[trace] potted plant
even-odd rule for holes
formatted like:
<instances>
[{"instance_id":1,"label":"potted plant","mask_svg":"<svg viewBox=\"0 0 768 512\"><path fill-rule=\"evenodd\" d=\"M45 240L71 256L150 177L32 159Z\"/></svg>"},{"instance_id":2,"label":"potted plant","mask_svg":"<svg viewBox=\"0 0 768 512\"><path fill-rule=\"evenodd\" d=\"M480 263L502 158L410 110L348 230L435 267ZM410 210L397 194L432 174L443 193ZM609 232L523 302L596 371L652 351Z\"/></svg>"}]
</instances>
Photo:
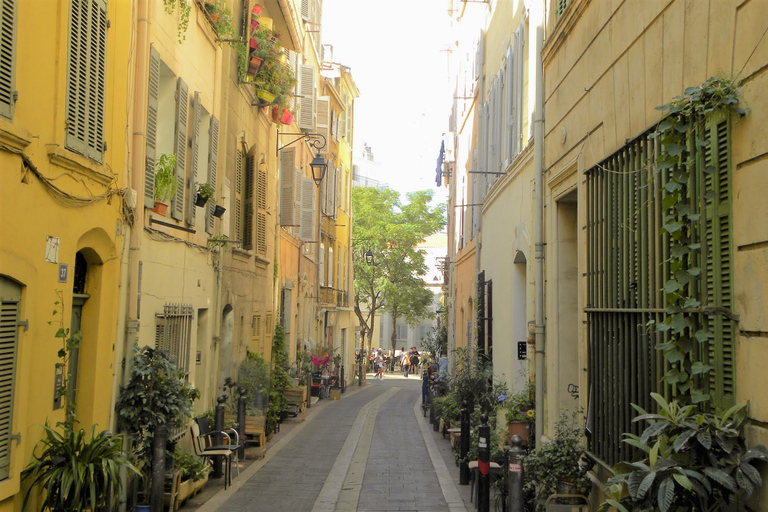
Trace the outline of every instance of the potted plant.
<instances>
[{"instance_id":1,"label":"potted plant","mask_svg":"<svg viewBox=\"0 0 768 512\"><path fill-rule=\"evenodd\" d=\"M583 429L576 424L580 415L578 411L569 418L568 413L562 413L560 417L555 424L555 435L552 440L533 450L524 460L524 468L526 481L525 485L529 492L534 492L536 497L536 511L544 511L547 499L554 494L575 494L588 495L592 485L587 473L589 465L586 461L582 460L585 453L585 448L582 443Z\"/></svg>"},{"instance_id":2,"label":"potted plant","mask_svg":"<svg viewBox=\"0 0 768 512\"><path fill-rule=\"evenodd\" d=\"M161 215L165 215L168 207L168 202L175 194L178 186L175 174L175 170L177 159L175 154L161 154L156 163L155 170L154 196L155 204L152 210Z\"/></svg>"},{"instance_id":3,"label":"potted plant","mask_svg":"<svg viewBox=\"0 0 768 512\"><path fill-rule=\"evenodd\" d=\"M504 405L507 409L506 418L508 428L509 436L518 435L522 438L524 442L528 441L530 434L530 429L535 417L535 403L533 397L535 390L535 383L527 383L525 387L519 392L511 395L506 398Z\"/></svg>"},{"instance_id":4,"label":"potted plant","mask_svg":"<svg viewBox=\"0 0 768 512\"><path fill-rule=\"evenodd\" d=\"M195 202L196 206L201 207L205 205L210 197L211 197L215 194L215 190L213 186L208 183L202 183L198 185L197 195Z\"/></svg>"},{"instance_id":5,"label":"potted plant","mask_svg":"<svg viewBox=\"0 0 768 512\"><path fill-rule=\"evenodd\" d=\"M83 429L75 430L67 428L61 433L47 425L43 425L45 436L38 446L42 448L41 454L37 454L37 446L33 452L33 460L21 473L22 479L29 484L25 493L22 510L26 507L33 489L38 488L45 491L38 502L40 511L49 510L56 512L111 510L116 506L121 492L120 469L127 470L129 474L140 475L139 471L129 460L122 448L122 436L111 436L106 430L97 434L95 425L91 428L90 440Z\"/></svg>"},{"instance_id":6,"label":"potted plant","mask_svg":"<svg viewBox=\"0 0 768 512\"><path fill-rule=\"evenodd\" d=\"M208 479L208 475L212 468L203 457L197 456L185 450L180 447L176 447L173 457L177 468L180 474L180 481L177 502L181 503L204 486Z\"/></svg>"},{"instance_id":7,"label":"potted plant","mask_svg":"<svg viewBox=\"0 0 768 512\"><path fill-rule=\"evenodd\" d=\"M177 367L166 352L146 346L141 348L136 345L131 363L132 367L128 383L122 387L116 406L119 427L130 435L133 441L132 452L135 465L144 472L142 495L144 501L148 501L152 487L151 474L147 472L151 466L153 438L158 428L164 426L171 430L184 428L193 411L193 401L200 396L198 391L186 380L184 371Z\"/></svg>"}]
</instances>

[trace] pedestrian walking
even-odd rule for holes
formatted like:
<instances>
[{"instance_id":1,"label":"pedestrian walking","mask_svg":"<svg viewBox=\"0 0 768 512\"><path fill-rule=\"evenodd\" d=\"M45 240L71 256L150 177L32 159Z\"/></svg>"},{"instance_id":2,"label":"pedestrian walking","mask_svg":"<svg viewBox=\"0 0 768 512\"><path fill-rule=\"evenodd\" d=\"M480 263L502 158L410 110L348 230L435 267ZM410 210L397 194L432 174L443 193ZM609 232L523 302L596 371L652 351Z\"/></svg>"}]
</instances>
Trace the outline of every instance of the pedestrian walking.
<instances>
[{"instance_id":1,"label":"pedestrian walking","mask_svg":"<svg viewBox=\"0 0 768 512\"><path fill-rule=\"evenodd\" d=\"M410 354L410 369L411 373L417 373L419 365L419 357L420 355L416 348L417 347L412 347Z\"/></svg>"},{"instance_id":2,"label":"pedestrian walking","mask_svg":"<svg viewBox=\"0 0 768 512\"><path fill-rule=\"evenodd\" d=\"M404 352L403 357L401 363L404 375L404 377L408 378L410 363L410 359L408 354Z\"/></svg>"},{"instance_id":3,"label":"pedestrian walking","mask_svg":"<svg viewBox=\"0 0 768 512\"><path fill-rule=\"evenodd\" d=\"M381 350L379 350L376 358L377 372L375 376L375 378L377 378L383 381L384 361L382 355Z\"/></svg>"}]
</instances>

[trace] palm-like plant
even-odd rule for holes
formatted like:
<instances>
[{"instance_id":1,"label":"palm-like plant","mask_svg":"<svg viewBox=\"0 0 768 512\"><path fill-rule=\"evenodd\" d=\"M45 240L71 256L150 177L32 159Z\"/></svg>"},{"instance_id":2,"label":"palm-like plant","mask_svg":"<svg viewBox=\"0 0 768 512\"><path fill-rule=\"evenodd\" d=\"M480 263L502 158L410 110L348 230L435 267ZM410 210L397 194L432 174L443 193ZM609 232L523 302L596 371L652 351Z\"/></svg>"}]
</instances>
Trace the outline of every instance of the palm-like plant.
<instances>
[{"instance_id":1,"label":"palm-like plant","mask_svg":"<svg viewBox=\"0 0 768 512\"><path fill-rule=\"evenodd\" d=\"M38 456L36 448L33 460L22 472L22 479L29 480L30 484L24 496L23 507L25 509L34 488L39 488L45 492L39 504L39 510L66 511L80 511L88 509L94 511L111 510L117 503L121 488L120 468L124 468L130 473L139 474L138 470L132 465L122 448L122 436L111 437L106 430L97 434L93 425L89 440L84 429L75 430L67 429L62 434L45 424L44 428L45 437L41 442L42 451Z\"/></svg>"}]
</instances>

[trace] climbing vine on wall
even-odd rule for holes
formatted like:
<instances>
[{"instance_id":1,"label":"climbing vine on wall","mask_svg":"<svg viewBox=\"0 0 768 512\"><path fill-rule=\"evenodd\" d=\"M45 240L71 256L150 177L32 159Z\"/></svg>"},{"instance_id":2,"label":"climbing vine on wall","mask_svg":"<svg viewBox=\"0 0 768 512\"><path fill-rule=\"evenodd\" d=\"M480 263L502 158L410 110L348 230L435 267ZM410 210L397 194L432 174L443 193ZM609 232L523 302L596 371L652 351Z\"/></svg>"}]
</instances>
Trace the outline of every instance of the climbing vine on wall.
<instances>
[{"instance_id":1,"label":"climbing vine on wall","mask_svg":"<svg viewBox=\"0 0 768 512\"><path fill-rule=\"evenodd\" d=\"M711 334L700 326L698 319L702 306L696 292L696 283L703 270L698 266L702 248L696 235L699 225L701 208L694 188L698 154L710 143L703 135L705 121L714 114L743 116L747 111L739 106L738 83L727 79L714 77L697 86L687 88L683 95L675 97L671 102L655 108L669 113L659 124L655 136L659 137L662 150L657 162L657 171L668 174L662 201L664 231L669 235L669 277L662 288L666 299L666 319L656 326L656 330L667 333L667 341L655 347L662 351L668 364L664 379L681 402L701 403L711 398L699 385L712 369L701 358L704 344ZM714 167L703 167L703 173L714 173Z\"/></svg>"}]
</instances>

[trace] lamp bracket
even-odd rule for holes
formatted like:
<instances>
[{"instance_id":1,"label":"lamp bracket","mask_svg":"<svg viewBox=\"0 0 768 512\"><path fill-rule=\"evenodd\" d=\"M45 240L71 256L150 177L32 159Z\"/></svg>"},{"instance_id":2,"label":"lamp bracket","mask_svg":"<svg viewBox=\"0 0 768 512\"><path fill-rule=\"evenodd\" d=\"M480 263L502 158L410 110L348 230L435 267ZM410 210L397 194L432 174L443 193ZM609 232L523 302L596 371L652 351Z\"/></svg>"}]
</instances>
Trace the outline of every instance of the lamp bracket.
<instances>
[{"instance_id":1,"label":"lamp bracket","mask_svg":"<svg viewBox=\"0 0 768 512\"><path fill-rule=\"evenodd\" d=\"M310 146L314 147L318 151L326 146L326 139L324 135L317 133L295 133L281 132L277 132L278 137L283 135L290 136L298 136L297 138L288 143L278 147L278 152L287 147L301 140L305 140Z\"/></svg>"}]
</instances>

